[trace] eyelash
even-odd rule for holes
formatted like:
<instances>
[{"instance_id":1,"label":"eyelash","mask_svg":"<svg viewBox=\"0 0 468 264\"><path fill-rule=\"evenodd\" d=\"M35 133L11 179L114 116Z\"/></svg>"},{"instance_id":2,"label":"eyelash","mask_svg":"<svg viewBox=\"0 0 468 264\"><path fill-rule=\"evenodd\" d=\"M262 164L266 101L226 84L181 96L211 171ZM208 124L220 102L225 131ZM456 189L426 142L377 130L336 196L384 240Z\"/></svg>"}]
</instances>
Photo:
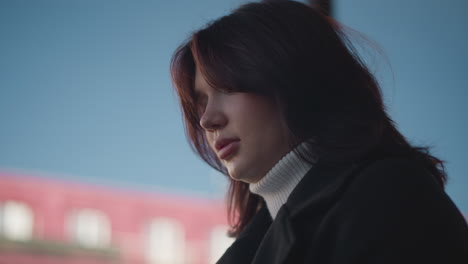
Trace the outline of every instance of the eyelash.
<instances>
[{"instance_id":1,"label":"eyelash","mask_svg":"<svg viewBox=\"0 0 468 264\"><path fill-rule=\"evenodd\" d=\"M207 103L206 101L208 100L207 97L208 96L202 96L198 95L195 99L196 104L197 108L197 112L198 111L200 115L205 111ZM219 92L223 94L232 94L233 92L221 90Z\"/></svg>"},{"instance_id":2,"label":"eyelash","mask_svg":"<svg viewBox=\"0 0 468 264\"><path fill-rule=\"evenodd\" d=\"M200 104L196 107L199 109L197 109L199 113L199 115L201 115L205 112L206 108L206 104L200 105Z\"/></svg>"},{"instance_id":3,"label":"eyelash","mask_svg":"<svg viewBox=\"0 0 468 264\"><path fill-rule=\"evenodd\" d=\"M206 107L206 103L202 101L200 97L196 97L198 98L195 98L196 111L197 111L200 116L203 112L204 112Z\"/></svg>"}]
</instances>

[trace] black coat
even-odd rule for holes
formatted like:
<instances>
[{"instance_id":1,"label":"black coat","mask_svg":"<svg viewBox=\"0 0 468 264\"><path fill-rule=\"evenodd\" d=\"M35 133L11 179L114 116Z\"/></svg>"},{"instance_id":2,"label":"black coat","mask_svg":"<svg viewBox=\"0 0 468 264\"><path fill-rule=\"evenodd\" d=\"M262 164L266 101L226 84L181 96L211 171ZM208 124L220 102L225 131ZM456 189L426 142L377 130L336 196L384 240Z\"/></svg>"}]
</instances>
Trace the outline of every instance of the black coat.
<instances>
[{"instance_id":1,"label":"black coat","mask_svg":"<svg viewBox=\"0 0 468 264\"><path fill-rule=\"evenodd\" d=\"M274 221L264 205L217 263L224 264L264 263L268 264L285 263L347 264L406 263L410 264L423 263L468 263L468 227L466 221L454 204L425 168L408 159L400 158L389 158L358 165L322 166L318 164L310 169L280 209Z\"/></svg>"}]
</instances>

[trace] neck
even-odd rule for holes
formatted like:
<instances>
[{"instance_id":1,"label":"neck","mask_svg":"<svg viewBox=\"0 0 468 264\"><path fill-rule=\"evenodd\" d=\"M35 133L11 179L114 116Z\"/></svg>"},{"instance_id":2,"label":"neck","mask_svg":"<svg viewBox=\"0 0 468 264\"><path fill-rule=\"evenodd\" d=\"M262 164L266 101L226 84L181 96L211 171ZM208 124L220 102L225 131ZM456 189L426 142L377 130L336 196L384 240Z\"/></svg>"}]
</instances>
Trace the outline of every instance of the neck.
<instances>
[{"instance_id":1,"label":"neck","mask_svg":"<svg viewBox=\"0 0 468 264\"><path fill-rule=\"evenodd\" d=\"M273 219L275 218L281 206L285 203L290 194L310 168L312 167L312 165L301 159L299 155L293 150L297 150L306 152L307 147L304 141L280 159L261 180L255 183L251 183L249 186L250 191L263 197L267 205L269 211Z\"/></svg>"}]
</instances>

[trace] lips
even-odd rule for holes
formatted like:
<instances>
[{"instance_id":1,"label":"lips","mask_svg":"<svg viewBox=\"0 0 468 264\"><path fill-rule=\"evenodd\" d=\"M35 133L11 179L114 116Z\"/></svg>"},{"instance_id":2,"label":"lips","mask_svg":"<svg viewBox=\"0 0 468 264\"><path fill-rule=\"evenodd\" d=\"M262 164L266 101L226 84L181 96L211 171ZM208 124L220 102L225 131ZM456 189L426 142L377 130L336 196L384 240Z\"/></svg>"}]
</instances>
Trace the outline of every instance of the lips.
<instances>
[{"instance_id":1,"label":"lips","mask_svg":"<svg viewBox=\"0 0 468 264\"><path fill-rule=\"evenodd\" d=\"M233 138L229 139L223 139L216 141L215 146L219 158L222 159L226 159L237 150L240 144L239 142L240 140L238 139Z\"/></svg>"}]
</instances>

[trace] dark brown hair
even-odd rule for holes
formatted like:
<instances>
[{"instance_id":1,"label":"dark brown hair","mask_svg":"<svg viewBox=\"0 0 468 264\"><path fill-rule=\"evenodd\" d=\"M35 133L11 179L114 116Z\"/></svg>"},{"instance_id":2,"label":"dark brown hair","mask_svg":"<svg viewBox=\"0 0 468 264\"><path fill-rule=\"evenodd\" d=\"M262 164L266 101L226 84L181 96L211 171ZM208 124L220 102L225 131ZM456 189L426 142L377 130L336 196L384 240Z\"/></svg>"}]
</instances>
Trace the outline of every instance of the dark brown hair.
<instances>
[{"instance_id":1,"label":"dark brown hair","mask_svg":"<svg viewBox=\"0 0 468 264\"><path fill-rule=\"evenodd\" d=\"M322 14L316 9L294 1L271 1L245 4L230 14L212 22L194 34L176 50L171 63L171 74L182 107L187 137L192 148L210 166L228 176L230 183L227 199L232 236L238 235L262 205L263 201L260 197L250 192L247 183L233 180L206 141L205 132L199 123L200 113L193 87L196 66L198 67L211 86L222 91L254 93L268 97L275 102L290 133L289 143L291 147L298 142L306 141L314 153L297 153L306 161L332 164L357 161L376 156L409 156L422 163L440 184L444 185L446 178L442 161L430 155L427 148L413 147L397 129L385 110L378 84L363 62L346 36L343 27L333 19Z\"/></svg>"}]
</instances>

